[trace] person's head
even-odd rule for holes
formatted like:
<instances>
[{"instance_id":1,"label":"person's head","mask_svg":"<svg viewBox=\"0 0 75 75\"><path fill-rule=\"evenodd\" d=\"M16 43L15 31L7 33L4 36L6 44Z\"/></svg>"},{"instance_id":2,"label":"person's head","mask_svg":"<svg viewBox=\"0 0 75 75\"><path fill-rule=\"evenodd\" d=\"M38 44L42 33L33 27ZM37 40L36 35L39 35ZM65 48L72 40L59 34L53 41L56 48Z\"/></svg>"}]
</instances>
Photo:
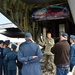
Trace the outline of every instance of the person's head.
<instances>
[{"instance_id":1,"label":"person's head","mask_svg":"<svg viewBox=\"0 0 75 75\"><path fill-rule=\"evenodd\" d=\"M17 46L14 44L12 44L11 47L12 50L16 50Z\"/></svg>"},{"instance_id":2,"label":"person's head","mask_svg":"<svg viewBox=\"0 0 75 75\"><path fill-rule=\"evenodd\" d=\"M32 40L32 36L31 33L27 32L26 31L24 38L25 36L25 40Z\"/></svg>"},{"instance_id":3,"label":"person's head","mask_svg":"<svg viewBox=\"0 0 75 75\"><path fill-rule=\"evenodd\" d=\"M11 45L10 44L10 40L5 40L5 43L3 43L7 46Z\"/></svg>"},{"instance_id":4,"label":"person's head","mask_svg":"<svg viewBox=\"0 0 75 75\"><path fill-rule=\"evenodd\" d=\"M6 47L5 40L3 43L3 48L5 48Z\"/></svg>"},{"instance_id":5,"label":"person's head","mask_svg":"<svg viewBox=\"0 0 75 75\"><path fill-rule=\"evenodd\" d=\"M3 45L3 40L0 40L0 47L4 46Z\"/></svg>"},{"instance_id":6,"label":"person's head","mask_svg":"<svg viewBox=\"0 0 75 75\"><path fill-rule=\"evenodd\" d=\"M67 33L63 33L61 34L60 35L60 41L64 40L68 40L68 34Z\"/></svg>"},{"instance_id":7,"label":"person's head","mask_svg":"<svg viewBox=\"0 0 75 75\"><path fill-rule=\"evenodd\" d=\"M51 33L49 31L47 34L47 38L51 38Z\"/></svg>"},{"instance_id":8,"label":"person's head","mask_svg":"<svg viewBox=\"0 0 75 75\"><path fill-rule=\"evenodd\" d=\"M70 35L70 43L75 43L75 35Z\"/></svg>"}]
</instances>

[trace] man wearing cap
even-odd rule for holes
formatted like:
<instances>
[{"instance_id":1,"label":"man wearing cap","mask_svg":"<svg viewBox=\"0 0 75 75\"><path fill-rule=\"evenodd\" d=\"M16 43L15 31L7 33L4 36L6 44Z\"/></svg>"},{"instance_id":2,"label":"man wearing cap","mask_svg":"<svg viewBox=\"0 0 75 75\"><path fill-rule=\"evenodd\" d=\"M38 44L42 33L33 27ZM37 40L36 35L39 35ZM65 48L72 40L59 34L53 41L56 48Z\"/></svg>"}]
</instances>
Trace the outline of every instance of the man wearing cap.
<instances>
[{"instance_id":1,"label":"man wearing cap","mask_svg":"<svg viewBox=\"0 0 75 75\"><path fill-rule=\"evenodd\" d=\"M69 62L70 62L69 58L70 46L68 42L67 43L68 38L68 34L66 33L62 33L60 36L60 41L56 43L52 49L51 48L51 52L54 54L55 58L54 56L54 62L56 66L56 75L67 75L69 66Z\"/></svg>"},{"instance_id":2,"label":"man wearing cap","mask_svg":"<svg viewBox=\"0 0 75 75\"><path fill-rule=\"evenodd\" d=\"M3 60L3 47L2 49L3 44L3 40L0 40L0 75L4 75L2 74L2 70Z\"/></svg>"},{"instance_id":3,"label":"man wearing cap","mask_svg":"<svg viewBox=\"0 0 75 75\"><path fill-rule=\"evenodd\" d=\"M5 43L6 47L3 49L3 53L4 59L6 56L11 50L9 47L10 43L10 40L6 40ZM4 75L8 75L7 65L9 64L5 63L4 64Z\"/></svg>"},{"instance_id":4,"label":"man wearing cap","mask_svg":"<svg viewBox=\"0 0 75 75\"><path fill-rule=\"evenodd\" d=\"M14 44L12 44L11 47L11 52L8 53L4 59L4 63L7 63L9 65L7 67L8 71L8 75L16 75L16 62L17 54L16 50L17 46Z\"/></svg>"},{"instance_id":5,"label":"man wearing cap","mask_svg":"<svg viewBox=\"0 0 75 75\"><path fill-rule=\"evenodd\" d=\"M70 44L71 42L70 51L70 70L71 72L75 64L75 35L70 35Z\"/></svg>"},{"instance_id":6,"label":"man wearing cap","mask_svg":"<svg viewBox=\"0 0 75 75\"><path fill-rule=\"evenodd\" d=\"M5 43L6 47L4 49L3 54L4 58L7 54L7 53L11 51L10 47L9 49L10 41L11 40L6 40Z\"/></svg>"},{"instance_id":7,"label":"man wearing cap","mask_svg":"<svg viewBox=\"0 0 75 75\"><path fill-rule=\"evenodd\" d=\"M25 39L26 41L20 45L18 55L18 60L23 63L22 70L22 75L43 75L41 73L40 60L41 59L43 55L38 45L32 41L32 37L31 33L27 32L25 35Z\"/></svg>"}]
</instances>

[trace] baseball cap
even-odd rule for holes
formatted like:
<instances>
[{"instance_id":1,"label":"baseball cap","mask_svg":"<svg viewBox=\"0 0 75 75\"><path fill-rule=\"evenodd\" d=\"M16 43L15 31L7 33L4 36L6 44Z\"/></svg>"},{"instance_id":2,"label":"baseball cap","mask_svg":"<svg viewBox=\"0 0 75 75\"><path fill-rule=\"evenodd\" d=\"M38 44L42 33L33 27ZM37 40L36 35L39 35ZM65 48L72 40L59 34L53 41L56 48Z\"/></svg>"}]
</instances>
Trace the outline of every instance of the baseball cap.
<instances>
[{"instance_id":1,"label":"baseball cap","mask_svg":"<svg viewBox=\"0 0 75 75\"><path fill-rule=\"evenodd\" d=\"M0 40L0 44L3 43L3 40Z\"/></svg>"},{"instance_id":2,"label":"baseball cap","mask_svg":"<svg viewBox=\"0 0 75 75\"><path fill-rule=\"evenodd\" d=\"M75 39L75 35L70 35L70 38Z\"/></svg>"},{"instance_id":3,"label":"baseball cap","mask_svg":"<svg viewBox=\"0 0 75 75\"><path fill-rule=\"evenodd\" d=\"M12 48L16 49L18 47L14 44L12 44L11 47Z\"/></svg>"},{"instance_id":4,"label":"baseball cap","mask_svg":"<svg viewBox=\"0 0 75 75\"><path fill-rule=\"evenodd\" d=\"M61 36L65 38L68 38L68 34L66 33L62 33Z\"/></svg>"},{"instance_id":5,"label":"baseball cap","mask_svg":"<svg viewBox=\"0 0 75 75\"><path fill-rule=\"evenodd\" d=\"M5 43L6 44L10 44L10 40L6 40Z\"/></svg>"},{"instance_id":6,"label":"baseball cap","mask_svg":"<svg viewBox=\"0 0 75 75\"><path fill-rule=\"evenodd\" d=\"M32 36L31 33L27 32L27 34L26 32L24 37L26 38Z\"/></svg>"}]
</instances>

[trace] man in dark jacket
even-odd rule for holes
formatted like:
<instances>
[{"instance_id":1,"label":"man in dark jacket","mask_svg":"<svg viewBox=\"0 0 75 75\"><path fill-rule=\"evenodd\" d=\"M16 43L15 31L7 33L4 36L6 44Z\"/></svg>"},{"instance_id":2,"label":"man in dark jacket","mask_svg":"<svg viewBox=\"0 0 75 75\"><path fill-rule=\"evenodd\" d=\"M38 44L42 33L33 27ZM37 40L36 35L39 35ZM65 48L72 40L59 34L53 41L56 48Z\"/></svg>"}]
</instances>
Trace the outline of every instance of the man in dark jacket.
<instances>
[{"instance_id":1,"label":"man in dark jacket","mask_svg":"<svg viewBox=\"0 0 75 75\"><path fill-rule=\"evenodd\" d=\"M12 51L11 50L9 47L10 43L10 40L6 40L5 43L6 47L3 49L3 53L4 59L8 53ZM8 64L6 63L4 63L4 75L8 75L8 72L7 68Z\"/></svg>"},{"instance_id":2,"label":"man in dark jacket","mask_svg":"<svg viewBox=\"0 0 75 75\"><path fill-rule=\"evenodd\" d=\"M60 41L54 45L54 46L51 50L51 52L55 55L54 62L56 66L56 75L67 75L69 66L69 61L70 63L69 58L69 56L70 46L68 42L67 43L68 35L67 33L62 33L60 36Z\"/></svg>"},{"instance_id":3,"label":"man in dark jacket","mask_svg":"<svg viewBox=\"0 0 75 75\"><path fill-rule=\"evenodd\" d=\"M8 64L7 66L8 74L9 75L16 75L16 62L17 54L16 50L17 46L14 44L12 44L11 47L11 52L8 53L4 59L4 62Z\"/></svg>"},{"instance_id":4,"label":"man in dark jacket","mask_svg":"<svg viewBox=\"0 0 75 75\"><path fill-rule=\"evenodd\" d=\"M3 60L3 50L2 45L3 47L3 42L4 41L0 40L0 75L4 75L2 74L2 70Z\"/></svg>"}]
</instances>

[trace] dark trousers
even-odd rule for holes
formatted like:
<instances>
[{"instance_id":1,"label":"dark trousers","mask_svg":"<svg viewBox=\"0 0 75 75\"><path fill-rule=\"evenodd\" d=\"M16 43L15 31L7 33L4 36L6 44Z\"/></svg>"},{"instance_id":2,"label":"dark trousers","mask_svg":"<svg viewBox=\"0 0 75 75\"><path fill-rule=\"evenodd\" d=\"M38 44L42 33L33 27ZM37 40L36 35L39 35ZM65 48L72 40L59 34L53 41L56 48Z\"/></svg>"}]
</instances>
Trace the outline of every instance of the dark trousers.
<instances>
[{"instance_id":1,"label":"dark trousers","mask_svg":"<svg viewBox=\"0 0 75 75\"><path fill-rule=\"evenodd\" d=\"M2 69L3 67L2 71L3 69L3 74L5 75L5 70L4 66L5 68L4 63Z\"/></svg>"},{"instance_id":2,"label":"dark trousers","mask_svg":"<svg viewBox=\"0 0 75 75\"><path fill-rule=\"evenodd\" d=\"M74 64L70 64L70 70L71 72L74 66Z\"/></svg>"},{"instance_id":3,"label":"dark trousers","mask_svg":"<svg viewBox=\"0 0 75 75\"><path fill-rule=\"evenodd\" d=\"M6 64L4 64L4 75L8 75L8 69Z\"/></svg>"},{"instance_id":4,"label":"dark trousers","mask_svg":"<svg viewBox=\"0 0 75 75\"><path fill-rule=\"evenodd\" d=\"M68 69L64 68L56 67L56 75L67 75L68 71Z\"/></svg>"},{"instance_id":5,"label":"dark trousers","mask_svg":"<svg viewBox=\"0 0 75 75\"><path fill-rule=\"evenodd\" d=\"M16 75L16 70L8 70L8 75Z\"/></svg>"},{"instance_id":6,"label":"dark trousers","mask_svg":"<svg viewBox=\"0 0 75 75\"><path fill-rule=\"evenodd\" d=\"M18 74L21 75L22 75L21 70L22 69L18 69Z\"/></svg>"},{"instance_id":7,"label":"dark trousers","mask_svg":"<svg viewBox=\"0 0 75 75\"><path fill-rule=\"evenodd\" d=\"M0 75L2 75L2 67L0 63Z\"/></svg>"},{"instance_id":8,"label":"dark trousers","mask_svg":"<svg viewBox=\"0 0 75 75\"><path fill-rule=\"evenodd\" d=\"M2 59L0 59L0 75L2 75Z\"/></svg>"}]
</instances>

